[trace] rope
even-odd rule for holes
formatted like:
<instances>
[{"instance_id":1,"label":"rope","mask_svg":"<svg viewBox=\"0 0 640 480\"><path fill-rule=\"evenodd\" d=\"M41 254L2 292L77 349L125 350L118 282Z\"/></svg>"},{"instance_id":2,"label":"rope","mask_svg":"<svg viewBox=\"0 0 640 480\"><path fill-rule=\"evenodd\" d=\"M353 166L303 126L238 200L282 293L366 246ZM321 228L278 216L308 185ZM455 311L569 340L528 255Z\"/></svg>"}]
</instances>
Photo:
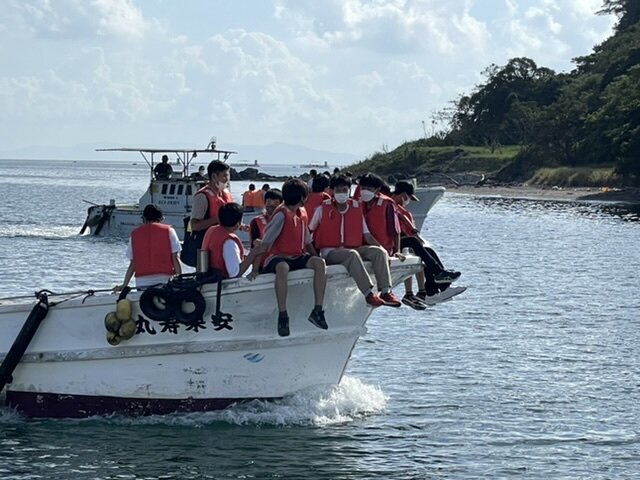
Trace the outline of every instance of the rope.
<instances>
[{"instance_id":1,"label":"rope","mask_svg":"<svg viewBox=\"0 0 640 480\"><path fill-rule=\"evenodd\" d=\"M94 289L79 291L64 292L56 293L46 289L34 292L35 294L0 298L0 302L4 301L34 298L40 299L42 295L48 295L49 297L56 296L71 296L70 298L53 303L51 303L51 306L62 303L71 299L86 295L85 299L91 296L95 295L95 293L112 292L113 288L107 288L105 289Z\"/></svg>"}]
</instances>

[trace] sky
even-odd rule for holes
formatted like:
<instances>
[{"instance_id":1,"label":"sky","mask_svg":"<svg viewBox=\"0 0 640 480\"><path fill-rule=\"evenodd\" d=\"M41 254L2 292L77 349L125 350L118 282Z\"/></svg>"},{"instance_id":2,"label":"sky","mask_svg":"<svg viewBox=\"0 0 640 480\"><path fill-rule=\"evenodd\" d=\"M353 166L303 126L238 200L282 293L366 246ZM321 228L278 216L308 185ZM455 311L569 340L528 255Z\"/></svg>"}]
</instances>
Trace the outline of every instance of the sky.
<instances>
[{"instance_id":1,"label":"sky","mask_svg":"<svg viewBox=\"0 0 640 480\"><path fill-rule=\"evenodd\" d=\"M616 17L595 15L603 0L108 0L1 0L0 15L0 153L34 147L68 147L95 144L131 146L205 146L213 135L220 145L262 145L279 142L363 157L433 133L433 114L483 81L482 71L491 64L505 65L511 57L524 56L559 72L573 69L572 58L586 54L611 34Z\"/></svg>"}]
</instances>

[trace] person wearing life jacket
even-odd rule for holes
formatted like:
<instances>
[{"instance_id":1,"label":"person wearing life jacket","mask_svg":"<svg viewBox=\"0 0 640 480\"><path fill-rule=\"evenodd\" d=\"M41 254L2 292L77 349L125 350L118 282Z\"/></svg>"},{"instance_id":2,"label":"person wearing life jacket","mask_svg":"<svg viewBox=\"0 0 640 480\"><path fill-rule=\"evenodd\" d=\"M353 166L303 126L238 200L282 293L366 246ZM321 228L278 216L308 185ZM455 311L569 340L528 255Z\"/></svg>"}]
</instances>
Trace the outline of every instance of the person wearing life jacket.
<instances>
[{"instance_id":1,"label":"person wearing life jacket","mask_svg":"<svg viewBox=\"0 0 640 480\"><path fill-rule=\"evenodd\" d=\"M383 305L396 307L400 307L401 303L391 290L391 279L388 254L370 233L365 222L361 203L348 197L352 182L345 174L332 177L330 185L333 193L332 198L323 202L316 210L309 226L314 235L314 244L328 265L342 264L353 278L368 304L375 308ZM365 260L371 261L380 295L373 291L374 286L363 262Z\"/></svg>"},{"instance_id":2,"label":"person wearing life jacket","mask_svg":"<svg viewBox=\"0 0 640 480\"><path fill-rule=\"evenodd\" d=\"M294 270L309 268L314 270L313 290L315 303L308 319L315 326L322 329L328 328L324 314L323 306L326 283L326 265L313 246L307 226L306 214L303 215L303 206L307 193L307 188L303 181L296 179L289 179L283 184L282 193L284 203L276 209L267 225L261 247L265 252L262 273L275 273L275 290L278 309L278 334L282 337L290 335L289 320L287 310L288 272Z\"/></svg>"},{"instance_id":3,"label":"person wearing life jacket","mask_svg":"<svg viewBox=\"0 0 640 480\"><path fill-rule=\"evenodd\" d=\"M400 247L400 226L395 202L389 197L380 192L384 184L383 180L378 176L370 173L363 175L360 179L359 184L361 191L361 199L364 205L364 209L365 219L370 232L379 243L386 250L389 255L395 255L401 258Z\"/></svg>"},{"instance_id":4,"label":"person wearing life jacket","mask_svg":"<svg viewBox=\"0 0 640 480\"><path fill-rule=\"evenodd\" d=\"M242 206L232 202L221 206L218 213L220 223L208 229L203 240L202 249L209 252L209 267L222 272L224 279L240 277L252 263L258 251L257 249L253 250L245 257L242 242L234 232L240 227L243 214Z\"/></svg>"},{"instance_id":5,"label":"person wearing life jacket","mask_svg":"<svg viewBox=\"0 0 640 480\"><path fill-rule=\"evenodd\" d=\"M218 215L218 211L221 206L227 203L233 202L233 198L231 194L227 189L227 185L230 179L230 166L224 162L219 160L215 160L209 163L207 170L209 180L207 185L206 185L194 194L191 214L190 227L190 231L194 232L206 230L210 227L219 223Z\"/></svg>"},{"instance_id":6,"label":"person wearing life jacket","mask_svg":"<svg viewBox=\"0 0 640 480\"><path fill-rule=\"evenodd\" d=\"M282 204L283 202L282 192L278 189L270 189L265 194L264 207L263 212L252 219L249 225L250 245L252 249L256 240L263 238L266 227L276 208Z\"/></svg>"},{"instance_id":7,"label":"person wearing life jacket","mask_svg":"<svg viewBox=\"0 0 640 480\"><path fill-rule=\"evenodd\" d=\"M456 280L460 277L461 273L453 270L448 270L444 268L443 264L436 253L422 237L416 227L413 216L407 207L413 201L420 201L415 195L414 186L408 181L398 181L391 196L396 204L401 228L401 236L400 245L402 249L409 248L423 261L424 270L416 275L418 286L417 296L413 294L411 277L405 280L405 295L402 300L403 303L414 308L421 309L418 305L428 299L430 304L437 303L437 296L452 284Z\"/></svg>"},{"instance_id":8,"label":"person wearing life jacket","mask_svg":"<svg viewBox=\"0 0 640 480\"><path fill-rule=\"evenodd\" d=\"M326 200L330 200L331 196L326 191L330 185L330 181L329 177L323 174L319 174L314 177L311 188L311 192L307 197L305 201L305 209L310 220L313 216L317 208Z\"/></svg>"},{"instance_id":9,"label":"person wearing life jacket","mask_svg":"<svg viewBox=\"0 0 640 480\"><path fill-rule=\"evenodd\" d=\"M256 190L255 184L251 183L248 188L249 189L242 194L242 203L243 209L248 210L252 210L257 207L256 202L255 194Z\"/></svg>"},{"instance_id":10,"label":"person wearing life jacket","mask_svg":"<svg viewBox=\"0 0 640 480\"><path fill-rule=\"evenodd\" d=\"M171 226L161 223L163 216L162 211L154 205L150 204L143 209L143 224L132 231L127 250L127 256L130 262L124 278L123 284L115 287L113 291L118 291L128 286L131 279L135 274L136 288L142 288L165 283L174 275L181 275L181 266L178 256L180 252L180 241L175 231Z\"/></svg>"}]
</instances>

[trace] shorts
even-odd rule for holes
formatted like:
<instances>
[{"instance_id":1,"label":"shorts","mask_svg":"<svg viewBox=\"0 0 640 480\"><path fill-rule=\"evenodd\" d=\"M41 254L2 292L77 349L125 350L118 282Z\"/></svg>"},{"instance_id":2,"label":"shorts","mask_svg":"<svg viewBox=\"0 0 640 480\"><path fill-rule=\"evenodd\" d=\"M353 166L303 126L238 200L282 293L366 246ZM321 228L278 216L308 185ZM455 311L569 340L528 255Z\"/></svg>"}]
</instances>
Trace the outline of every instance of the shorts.
<instances>
[{"instance_id":1,"label":"shorts","mask_svg":"<svg viewBox=\"0 0 640 480\"><path fill-rule=\"evenodd\" d=\"M263 266L262 273L275 273L277 265L282 262L285 262L289 265L290 271L298 270L306 268L307 263L311 257L310 253L302 256L292 257L287 257L277 256L272 258L267 265Z\"/></svg>"}]
</instances>

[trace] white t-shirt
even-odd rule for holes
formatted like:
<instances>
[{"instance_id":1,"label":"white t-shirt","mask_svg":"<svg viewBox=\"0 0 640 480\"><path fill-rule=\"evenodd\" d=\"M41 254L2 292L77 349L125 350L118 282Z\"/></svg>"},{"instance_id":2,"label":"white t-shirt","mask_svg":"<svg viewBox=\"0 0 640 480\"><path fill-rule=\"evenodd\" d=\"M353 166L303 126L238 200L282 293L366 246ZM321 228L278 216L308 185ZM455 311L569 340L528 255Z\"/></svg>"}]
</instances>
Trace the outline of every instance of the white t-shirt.
<instances>
[{"instance_id":1,"label":"white t-shirt","mask_svg":"<svg viewBox=\"0 0 640 480\"><path fill-rule=\"evenodd\" d=\"M156 274L139 277L137 275L135 278L136 283L136 287L147 287L155 285L167 283L171 276L164 274ZM169 232L171 247L171 251L173 254L181 252L181 246L180 241L175 231L172 227ZM132 243L130 237L129 240L126 255L129 260L133 260Z\"/></svg>"},{"instance_id":2,"label":"white t-shirt","mask_svg":"<svg viewBox=\"0 0 640 480\"><path fill-rule=\"evenodd\" d=\"M315 210L314 214L310 222L309 226L309 230L313 232L317 229L321 221L324 205ZM344 216L349 210L350 207L347 203L347 208L342 212L340 212L341 216L341 220L340 235L341 239L344 240ZM334 248L332 247L329 247L320 249L320 255L325 258ZM363 234L369 234L369 229L363 216L362 220L362 224Z\"/></svg>"},{"instance_id":3,"label":"white t-shirt","mask_svg":"<svg viewBox=\"0 0 640 480\"><path fill-rule=\"evenodd\" d=\"M241 253L238 244L233 240L229 239L224 242L223 247L223 258L228 275L229 273L229 278L234 278L238 276L240 269L241 257Z\"/></svg>"}]
</instances>

